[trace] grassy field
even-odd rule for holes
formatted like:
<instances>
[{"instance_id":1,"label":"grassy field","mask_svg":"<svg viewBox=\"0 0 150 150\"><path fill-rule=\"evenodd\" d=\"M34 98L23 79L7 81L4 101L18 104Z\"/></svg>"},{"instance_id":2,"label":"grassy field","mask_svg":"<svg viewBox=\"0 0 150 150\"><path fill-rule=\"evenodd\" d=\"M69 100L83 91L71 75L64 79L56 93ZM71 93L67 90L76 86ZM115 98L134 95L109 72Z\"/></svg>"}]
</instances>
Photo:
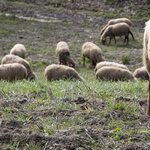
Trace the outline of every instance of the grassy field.
<instances>
[{"instance_id":1,"label":"grassy field","mask_svg":"<svg viewBox=\"0 0 150 150\"><path fill-rule=\"evenodd\" d=\"M27 50L26 58L30 63L31 67L38 77L37 81L29 81L25 80L12 82L0 81L0 149L28 149L32 150L43 149L53 149L82 150L85 149L92 150L127 149L149 149L150 132L149 123L149 117L145 115L148 93L148 81L123 81L114 82L106 80L102 81L96 80L94 69L89 68L90 62L86 60L87 67L82 67L81 47L85 42L90 41L98 45L102 50L107 61L114 61L122 64L122 56L127 56L130 60L127 66L133 74L136 68L143 66L142 59L143 37L144 29L144 22L148 20L148 16L143 17L143 23L139 20L140 15L130 17L133 23L131 29L135 37L135 41L130 40L128 45L123 43L123 38L117 38L117 44L114 44L114 41L110 44L103 45L100 40L99 32L105 25L105 24L115 13L109 12L107 16L102 12L96 12L77 10L68 10L62 7L58 8L28 4L21 2L12 2L0 1L0 8L4 9L0 16L0 60L4 57L16 43L20 43L24 44ZM76 70L85 80L84 82L76 81L64 80L48 82L44 76L44 71L47 66L53 63L58 63L58 58L55 53L56 44L62 40L67 42L69 46L71 55L76 63ZM21 12L20 16L31 17L39 19L33 12L40 14L47 16L56 17L59 22L43 22L17 18L16 13ZM117 8L116 14L125 11ZM101 17L107 18L101 22L97 25ZM95 25L92 24L91 18L95 18ZM81 17L87 15L87 20ZM73 21L75 16L78 16L79 18ZM107 1L106 5L112 5ZM132 4L131 10L135 7ZM71 14L75 11L75 15ZM124 15L120 17L128 17Z\"/></svg>"}]
</instances>

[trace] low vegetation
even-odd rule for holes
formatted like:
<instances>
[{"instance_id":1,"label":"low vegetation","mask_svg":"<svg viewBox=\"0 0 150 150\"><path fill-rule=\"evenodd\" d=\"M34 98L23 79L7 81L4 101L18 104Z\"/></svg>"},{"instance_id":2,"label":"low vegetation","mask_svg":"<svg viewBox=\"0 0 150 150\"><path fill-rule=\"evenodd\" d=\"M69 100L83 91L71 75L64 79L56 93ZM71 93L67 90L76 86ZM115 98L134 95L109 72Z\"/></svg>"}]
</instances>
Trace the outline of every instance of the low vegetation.
<instances>
[{"instance_id":1,"label":"low vegetation","mask_svg":"<svg viewBox=\"0 0 150 150\"><path fill-rule=\"evenodd\" d=\"M0 3L0 25L0 59L10 52L11 48L17 43L21 43L25 45L27 53L26 58L30 63L31 67L36 74L38 79L34 81L23 80L14 82L0 81L0 148L5 149L28 149L32 150L39 149L76 149L80 150L87 149L93 150L104 149L148 149L150 140L149 117L145 115L145 109L147 105L148 89L148 81L141 80L118 82L96 80L94 69L89 67L91 63L87 58L86 61L87 67L82 67L81 47L87 41L92 42L99 46L102 50L107 61L114 61L120 63L126 64L132 73L137 68L143 66L142 60L143 34L145 21L148 21L148 10L145 15L142 8L142 14L140 8L140 3L145 6L147 11L149 7L146 0L142 2L138 1L134 3L130 1L133 4L127 6L127 10L120 7L123 1L112 0L115 2L104 1L102 6L106 9L99 12L100 5L94 1L87 8L88 1L66 1L62 4L60 0L54 1L49 0L41 1L31 1L32 4L28 4L26 0L17 1L7 0L2 0ZM54 63L58 63L58 58L55 53L57 42L64 40L69 46L71 56L76 62L76 70L85 80L84 82L78 81L64 80L48 82L44 76L44 71L47 66ZM109 19L116 17L127 17L132 20L133 24L131 28L135 38L133 42L130 37L129 45L123 43L124 37L120 38L116 38L117 44L114 43L103 45L100 40L99 32L105 25ZM20 16L30 17L38 19L42 16L48 17L53 22L43 22L18 18L16 9ZM113 5L117 3L118 1L118 5Z\"/></svg>"}]
</instances>

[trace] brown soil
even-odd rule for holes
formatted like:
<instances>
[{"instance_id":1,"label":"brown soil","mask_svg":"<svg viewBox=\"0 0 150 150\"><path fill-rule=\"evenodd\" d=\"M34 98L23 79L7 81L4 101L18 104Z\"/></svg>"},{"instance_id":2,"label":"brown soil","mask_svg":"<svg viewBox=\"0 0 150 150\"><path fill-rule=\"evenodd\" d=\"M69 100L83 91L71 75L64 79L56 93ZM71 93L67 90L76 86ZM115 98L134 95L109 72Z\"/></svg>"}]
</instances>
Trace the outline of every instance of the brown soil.
<instances>
[{"instance_id":1,"label":"brown soil","mask_svg":"<svg viewBox=\"0 0 150 150\"><path fill-rule=\"evenodd\" d=\"M29 145L29 148L33 144L40 148L48 150L49 149L65 149L69 150L84 149L91 149L90 146L96 144L98 149L113 149L116 143L112 141L106 140L114 135L114 131L110 129L100 130L95 130L96 126L97 127L107 126L108 123L114 120L121 120L119 121L132 120L141 122L143 128L149 126L149 117L144 115L144 107L146 106L147 100L136 100L136 105L142 106L140 110L142 114L138 116L133 114L131 115L123 112L115 110L110 113L112 117L106 117L102 119L98 117L94 117L94 113L98 112L102 115L107 115L105 111L104 111L108 104L105 100L101 102L91 102L88 100L86 100L82 97L78 97L80 98L74 100L64 99L64 101L71 103L75 103L84 109L79 111L65 110L56 110L54 116L54 121L57 118L61 118L62 120L66 117L69 118L73 116L79 115L88 119L84 122L81 121L80 128L76 127L62 130L54 130L51 136L44 132L44 126L40 120L41 116L43 120L48 119L53 113L55 109L54 108L50 109L36 110L26 111L25 106L30 103L34 103L36 101L33 95L29 96L23 94L19 94L14 98L10 99L6 98L4 99L0 99L0 109L3 110L9 108L11 113L16 116L20 112L25 114L27 117L32 116L29 120L25 120L24 122L13 119L6 121L1 118L0 129L0 144L1 148L5 148L7 143L14 143L14 149L22 149ZM131 143L119 146L118 150L130 150L134 149L145 150L146 147L149 147L149 142L143 140L141 143L141 137L135 133L134 137L132 140L138 142L135 144ZM119 101L125 101L128 103L132 103L133 99L121 97L111 100L115 103ZM127 131L129 127L130 128L139 129L138 125L134 124L129 126L125 124ZM85 108L87 106L96 110L91 112L87 114ZM124 135L122 138L122 142L125 143L129 140L129 137ZM32 126L37 126L37 130L31 130ZM141 133L141 136L145 135L148 133Z\"/></svg>"}]
</instances>

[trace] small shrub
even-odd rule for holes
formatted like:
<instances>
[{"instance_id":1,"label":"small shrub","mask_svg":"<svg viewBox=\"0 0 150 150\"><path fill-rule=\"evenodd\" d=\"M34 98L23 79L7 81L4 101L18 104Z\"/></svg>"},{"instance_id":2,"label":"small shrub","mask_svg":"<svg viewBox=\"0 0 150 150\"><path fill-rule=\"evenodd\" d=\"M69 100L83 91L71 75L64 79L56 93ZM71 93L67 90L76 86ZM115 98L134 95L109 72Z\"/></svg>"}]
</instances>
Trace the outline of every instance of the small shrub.
<instances>
[{"instance_id":1,"label":"small shrub","mask_svg":"<svg viewBox=\"0 0 150 150\"><path fill-rule=\"evenodd\" d=\"M122 63L125 64L129 64L130 59L128 55L126 55L122 56L121 60L122 58Z\"/></svg>"}]
</instances>

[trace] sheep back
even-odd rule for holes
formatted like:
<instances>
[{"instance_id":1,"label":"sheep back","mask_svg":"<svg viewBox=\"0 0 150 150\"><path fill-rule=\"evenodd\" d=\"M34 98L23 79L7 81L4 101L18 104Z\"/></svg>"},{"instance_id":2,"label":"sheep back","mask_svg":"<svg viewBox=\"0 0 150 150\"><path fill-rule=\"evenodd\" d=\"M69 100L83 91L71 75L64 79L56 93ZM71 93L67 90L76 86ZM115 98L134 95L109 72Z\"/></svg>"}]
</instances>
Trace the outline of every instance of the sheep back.
<instances>
[{"instance_id":1,"label":"sheep back","mask_svg":"<svg viewBox=\"0 0 150 150\"><path fill-rule=\"evenodd\" d=\"M105 61L105 59L104 59L102 51L98 46L91 42L87 42L83 44L82 49L82 56L84 56L93 61L96 63L98 62Z\"/></svg>"},{"instance_id":2,"label":"sheep back","mask_svg":"<svg viewBox=\"0 0 150 150\"><path fill-rule=\"evenodd\" d=\"M29 62L22 58L18 56L10 54L9 54L5 56L4 56L2 60L1 64L5 64L18 63L23 65L23 67L24 65L27 70L27 79L36 79L37 78L35 74L31 69Z\"/></svg>"},{"instance_id":3,"label":"sheep back","mask_svg":"<svg viewBox=\"0 0 150 150\"><path fill-rule=\"evenodd\" d=\"M135 79L134 78L132 74L129 70L124 69L115 67L105 66L107 67L103 67L99 69L96 73L96 78L98 79L102 79L102 80L106 79L114 81L122 80L122 81L130 79L131 80Z\"/></svg>"},{"instance_id":4,"label":"sheep back","mask_svg":"<svg viewBox=\"0 0 150 150\"><path fill-rule=\"evenodd\" d=\"M145 80L149 80L149 76L145 67L144 65L143 67L139 68L134 71L133 76L138 79Z\"/></svg>"},{"instance_id":5,"label":"sheep back","mask_svg":"<svg viewBox=\"0 0 150 150\"><path fill-rule=\"evenodd\" d=\"M69 79L67 78L72 79L77 79L83 81L83 79L74 68L69 67L64 65L59 65L53 64L48 66L47 66L45 70L45 77L46 77L48 81L63 79Z\"/></svg>"},{"instance_id":6,"label":"sheep back","mask_svg":"<svg viewBox=\"0 0 150 150\"><path fill-rule=\"evenodd\" d=\"M131 21L129 19L125 18L116 18L118 19L113 19L109 20L108 24L111 25L119 23L123 23L123 22L129 25L130 27L132 25Z\"/></svg>"},{"instance_id":7,"label":"sheep back","mask_svg":"<svg viewBox=\"0 0 150 150\"><path fill-rule=\"evenodd\" d=\"M75 68L75 64L74 60L70 57L69 47L67 43L63 41L62 41L58 43L56 47L56 54L58 55L59 59L59 64L67 65L71 67Z\"/></svg>"},{"instance_id":8,"label":"sheep back","mask_svg":"<svg viewBox=\"0 0 150 150\"><path fill-rule=\"evenodd\" d=\"M6 64L0 65L0 80L6 80L10 81L17 80L25 79L27 75L27 71L25 67L21 64L17 63L12 63L14 64Z\"/></svg>"},{"instance_id":9,"label":"sheep back","mask_svg":"<svg viewBox=\"0 0 150 150\"><path fill-rule=\"evenodd\" d=\"M17 44L11 49L10 54L16 55L22 58L25 58L26 50L25 46L22 44Z\"/></svg>"},{"instance_id":10,"label":"sheep back","mask_svg":"<svg viewBox=\"0 0 150 150\"><path fill-rule=\"evenodd\" d=\"M128 24L124 23L117 23L119 24L110 25L106 28L101 37L102 43L105 43L106 42L106 38L107 36L110 37L110 41L112 37L113 38L115 39L115 36L119 36L120 37L124 35L125 37L124 43L127 39L127 43L128 43L128 39L129 33L131 34L133 41L134 39L134 37L131 31L130 32L130 28Z\"/></svg>"},{"instance_id":11,"label":"sheep back","mask_svg":"<svg viewBox=\"0 0 150 150\"><path fill-rule=\"evenodd\" d=\"M101 36L105 30L109 25L113 25L119 23L123 23L123 22L129 25L130 27L132 25L131 21L129 19L125 18L116 18L118 19L113 19L109 20L107 24L101 31Z\"/></svg>"},{"instance_id":12,"label":"sheep back","mask_svg":"<svg viewBox=\"0 0 150 150\"><path fill-rule=\"evenodd\" d=\"M66 55L70 55L69 51L69 47L67 43L63 41L62 41L58 43L56 47L56 53L58 56L61 52L62 53Z\"/></svg>"},{"instance_id":13,"label":"sheep back","mask_svg":"<svg viewBox=\"0 0 150 150\"><path fill-rule=\"evenodd\" d=\"M125 65L114 62L110 62L104 61L105 62L101 62L97 64L94 70L95 72L101 68L106 66L110 66L120 68L130 70L126 67L128 66L125 66Z\"/></svg>"},{"instance_id":14,"label":"sheep back","mask_svg":"<svg viewBox=\"0 0 150 150\"><path fill-rule=\"evenodd\" d=\"M129 30L130 30L129 25L128 25L125 23L119 23L117 24L111 25L105 30L103 34L106 35L111 35L120 36L128 34ZM103 38L103 35L102 36Z\"/></svg>"}]
</instances>

